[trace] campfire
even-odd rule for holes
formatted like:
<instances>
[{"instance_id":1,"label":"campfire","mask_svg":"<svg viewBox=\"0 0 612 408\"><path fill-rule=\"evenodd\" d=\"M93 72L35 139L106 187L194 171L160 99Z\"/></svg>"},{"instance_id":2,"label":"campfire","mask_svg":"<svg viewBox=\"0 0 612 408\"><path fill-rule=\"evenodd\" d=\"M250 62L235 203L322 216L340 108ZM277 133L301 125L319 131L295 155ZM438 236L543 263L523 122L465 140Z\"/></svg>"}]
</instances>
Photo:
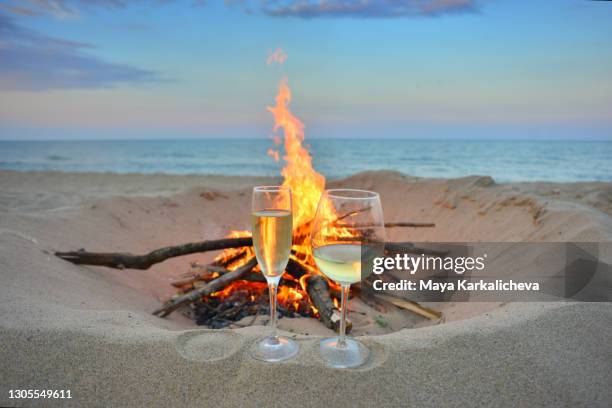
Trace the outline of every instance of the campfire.
<instances>
[{"instance_id":1,"label":"campfire","mask_svg":"<svg viewBox=\"0 0 612 408\"><path fill-rule=\"evenodd\" d=\"M304 137L304 124L290 111L291 91L285 78L280 84L275 106L268 107L274 118L274 144L283 145L285 154L281 159L286 163L282 171L283 185L291 188L294 200L294 221L293 244L288 266L279 286L277 299L280 315L292 317L302 316L318 318L329 328L338 330L340 315L338 307L340 301L340 287L319 272L312 256L310 241L311 223L315 216L319 199L325 188L325 177L313 168L311 155L303 145ZM256 265L241 279L233 281L222 289L191 303L190 315L200 324L215 328L224 327L249 315L269 314L267 283ZM256 255L252 247L228 248L217 256L211 265L192 265L192 271L172 283L185 293L243 266ZM231 231L229 238L251 237L250 231ZM343 227L341 233L346 240L359 234ZM276 162L280 160L280 150L269 149L268 153ZM346 215L330 214L329 219L339 219ZM277 134L281 130L283 138Z\"/></svg>"},{"instance_id":2,"label":"campfire","mask_svg":"<svg viewBox=\"0 0 612 408\"><path fill-rule=\"evenodd\" d=\"M278 135L273 138L276 148L283 144L285 154L281 159L286 163L282 171L283 185L291 188L294 202L293 215L294 233L289 265L280 283L278 293L279 314L287 316L319 317L328 327L336 329L339 320L338 305L340 288L333 282L325 278L317 269L311 252L310 239L310 227L315 215L319 199L325 188L325 177L313 168L311 155L303 145L304 135L304 124L290 111L291 91L285 78L280 84L275 106L268 107L274 118L274 131ZM223 327L233 320L239 320L248 315L267 314L268 289L257 265L247 275L230 283L221 290L192 303L192 315L198 323L213 327ZM255 256L253 247L228 248L217 256L211 265L192 265L192 272L172 283L183 291L187 291L218 278L229 271L233 271L244 265ZM232 231L227 238L251 237L250 231ZM267 153L275 160L280 162L280 151L270 148Z\"/></svg>"},{"instance_id":3,"label":"campfire","mask_svg":"<svg viewBox=\"0 0 612 408\"><path fill-rule=\"evenodd\" d=\"M173 257L214 250L224 250L209 264L192 263L189 271L170 282L180 291L153 313L162 318L179 309L191 317L199 324L214 328L245 324L238 322L248 316L253 316L248 325L254 322L257 315L269 314L267 284L256 262L250 231L231 231L226 238L162 248L145 255L134 255L127 253L95 253L83 251L57 252L58 257L77 264L100 265L115 268L147 269L154 264ZM282 170L283 185L291 188L293 197L293 245L288 265L279 285L278 294L279 315L291 317L299 316L317 318L330 329L338 330L340 322L339 301L340 287L320 273L312 257L310 241L311 223L315 216L319 199L325 188L325 178L313 168L311 155L303 145L304 135L304 125L289 109L291 94L286 78L280 84L275 106L268 107L274 118L274 142L277 148L282 144L285 154L281 157L285 164ZM438 319L440 314L407 300L386 298L395 306L412 311L430 319ZM356 291L364 302L374 304L381 301L381 296L367 291L363 284ZM434 227L431 223L396 222L384 224L388 227ZM344 225L337 228L343 240L356 239L358 234ZM327 218L340 222L351 214L330 214ZM268 154L277 161L281 160L279 150L269 149ZM407 248L415 253L424 251L408 244ZM351 323L347 321L347 330L351 329Z\"/></svg>"}]
</instances>

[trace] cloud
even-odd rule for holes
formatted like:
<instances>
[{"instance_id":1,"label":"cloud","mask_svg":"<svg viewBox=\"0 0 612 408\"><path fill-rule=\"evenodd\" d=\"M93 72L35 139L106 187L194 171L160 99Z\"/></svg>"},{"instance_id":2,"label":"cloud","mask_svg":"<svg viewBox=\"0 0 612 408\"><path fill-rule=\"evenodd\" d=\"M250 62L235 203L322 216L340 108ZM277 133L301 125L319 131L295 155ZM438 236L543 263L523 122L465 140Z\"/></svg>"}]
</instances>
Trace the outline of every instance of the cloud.
<instances>
[{"instance_id":1,"label":"cloud","mask_svg":"<svg viewBox=\"0 0 612 408\"><path fill-rule=\"evenodd\" d=\"M264 13L271 16L280 17L318 18L333 17L376 18L396 18L403 17L436 16L447 14L454 14L474 12L478 9L475 0L289 0L285 1L271 0L264 0L261 4L261 8Z\"/></svg>"},{"instance_id":2,"label":"cloud","mask_svg":"<svg viewBox=\"0 0 612 408\"><path fill-rule=\"evenodd\" d=\"M0 4L0 9L1 9L10 13L23 16L37 16L41 15L41 13L37 11L27 7L23 7L18 5L6 4Z\"/></svg>"},{"instance_id":3,"label":"cloud","mask_svg":"<svg viewBox=\"0 0 612 408\"><path fill-rule=\"evenodd\" d=\"M63 88L98 88L111 87L121 83L147 83L161 80L155 72L126 65L106 62L86 52L96 47L89 44L51 37L19 26L10 17L0 14L0 90L30 90L34 91Z\"/></svg>"},{"instance_id":4,"label":"cloud","mask_svg":"<svg viewBox=\"0 0 612 408\"><path fill-rule=\"evenodd\" d=\"M143 3L143 0L24 0L8 0L6 4L0 5L0 7L12 13L20 15L51 15L61 18L69 18L79 16L79 12L81 8L98 7L110 9L122 8L135 3ZM158 0L161 2L165 0Z\"/></svg>"},{"instance_id":5,"label":"cloud","mask_svg":"<svg viewBox=\"0 0 612 408\"><path fill-rule=\"evenodd\" d=\"M478 11L478 0L224 0L225 4L232 5L237 4L247 13L251 14L255 10L259 9L264 14L275 17L321 18L342 17L367 18L396 18L403 17L436 16L451 14L469 13ZM8 0L4 4L0 4L0 8L15 14L24 15L53 15L59 18L69 18L79 16L82 9L95 8L117 9L136 4L148 4L143 0ZM194 6L206 6L206 0L190 0ZM164 4L175 0L155 0L152 4Z\"/></svg>"}]
</instances>

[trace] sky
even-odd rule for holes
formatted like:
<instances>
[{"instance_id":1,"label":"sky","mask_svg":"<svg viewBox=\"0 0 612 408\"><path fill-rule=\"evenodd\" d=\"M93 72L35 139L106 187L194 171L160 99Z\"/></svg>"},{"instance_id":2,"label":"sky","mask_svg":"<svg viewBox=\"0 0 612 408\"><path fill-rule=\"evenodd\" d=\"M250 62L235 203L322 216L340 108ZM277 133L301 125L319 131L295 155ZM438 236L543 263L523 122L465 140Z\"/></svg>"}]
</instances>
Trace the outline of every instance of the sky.
<instances>
[{"instance_id":1,"label":"sky","mask_svg":"<svg viewBox=\"0 0 612 408\"><path fill-rule=\"evenodd\" d=\"M231 1L175 0L0 0L0 139L133 139L146 138L269 137L273 119L265 107L273 105L280 79L287 76L293 95L291 110L305 122L307 137L495 138L612 139L612 1L441 0L235 0ZM287 56L283 64L266 63L271 53L280 48Z\"/></svg>"}]
</instances>

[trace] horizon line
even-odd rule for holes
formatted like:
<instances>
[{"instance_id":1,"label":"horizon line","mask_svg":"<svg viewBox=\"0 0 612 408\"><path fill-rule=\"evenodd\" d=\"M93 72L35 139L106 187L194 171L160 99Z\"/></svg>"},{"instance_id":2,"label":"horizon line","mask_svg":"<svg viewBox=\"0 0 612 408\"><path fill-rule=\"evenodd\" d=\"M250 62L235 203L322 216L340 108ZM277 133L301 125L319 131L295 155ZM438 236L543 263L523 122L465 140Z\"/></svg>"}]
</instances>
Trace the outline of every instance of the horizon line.
<instances>
[{"instance_id":1,"label":"horizon line","mask_svg":"<svg viewBox=\"0 0 612 408\"><path fill-rule=\"evenodd\" d=\"M516 141L539 142L547 141L554 142L612 142L612 136L587 138L571 137L543 137L535 138L527 136L507 137L496 138L494 137L351 137L333 136L331 137L311 137L303 140L306 144L310 140L346 140L389 141L409 140L418 141L489 141L493 142L498 141ZM6 139L0 138L0 143L11 142L90 142L151 142L160 141L169 142L174 141L178 142L191 141L229 141L233 140L248 141L272 141L271 137L224 136L226 137L190 137L172 138L166 137L154 138L94 138L90 139L70 138L46 139L39 138L17 139Z\"/></svg>"}]
</instances>

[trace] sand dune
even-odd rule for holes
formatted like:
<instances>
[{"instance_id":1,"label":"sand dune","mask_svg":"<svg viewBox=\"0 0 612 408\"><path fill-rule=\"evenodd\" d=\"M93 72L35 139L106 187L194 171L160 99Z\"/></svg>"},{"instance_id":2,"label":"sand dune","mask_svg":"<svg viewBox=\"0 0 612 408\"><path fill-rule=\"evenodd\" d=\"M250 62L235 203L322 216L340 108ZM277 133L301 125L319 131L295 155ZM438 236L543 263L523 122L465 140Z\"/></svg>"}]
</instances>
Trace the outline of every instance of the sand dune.
<instances>
[{"instance_id":1,"label":"sand dune","mask_svg":"<svg viewBox=\"0 0 612 408\"><path fill-rule=\"evenodd\" d=\"M214 254L191 256L167 261L146 271L121 271L71 265L51 255L56 250L84 248L90 250L144 252L167 245L222 236L232 229L249 229L250 186L277 180L243 177L34 173L0 172L0 314L2 387L0 405L16 405L8 396L8 389L72 389L73 401L59 401L71 405L234 406L317 405L358 406L489 406L608 406L612 398L612 344L612 308L609 303L458 303L442 305L447 322L432 326L414 321L415 327L383 335L363 324L362 339L373 351L371 360L358 370L338 371L325 368L316 353L317 335L327 334L315 320L295 322L282 318L280 327L293 330L302 347L297 359L281 365L266 365L253 360L247 355L248 345L264 332L262 326L218 331L200 329L178 314L162 320L149 313L174 291L167 280L185 271L190 261L209 261ZM386 220L436 221L435 229L396 229L389 231L390 240L431 241L556 241L612 242L612 185L608 183L516 183L499 185L486 176L448 180L415 178L392 172L372 172L328 183L333 186L371 189L381 192ZM612 252L599 254L603 262L612 263Z\"/></svg>"}]
</instances>

